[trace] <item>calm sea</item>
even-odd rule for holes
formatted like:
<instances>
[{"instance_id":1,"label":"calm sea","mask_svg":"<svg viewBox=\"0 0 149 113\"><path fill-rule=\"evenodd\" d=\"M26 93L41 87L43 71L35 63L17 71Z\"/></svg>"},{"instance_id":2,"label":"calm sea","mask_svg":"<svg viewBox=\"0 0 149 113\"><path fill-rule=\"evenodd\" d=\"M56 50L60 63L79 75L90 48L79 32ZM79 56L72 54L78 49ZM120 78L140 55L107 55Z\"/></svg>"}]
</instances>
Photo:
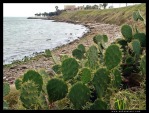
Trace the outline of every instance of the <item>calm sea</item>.
<instances>
[{"instance_id":1,"label":"calm sea","mask_svg":"<svg viewBox=\"0 0 149 113\"><path fill-rule=\"evenodd\" d=\"M68 23L58 22L53 22L53 20L47 20L33 19L29 19L22 17L4 17L3 20L3 64L9 64L13 62L11 61L17 60L21 60L26 56L32 56L34 52L35 53L43 52L45 49L49 49L51 50L58 46L60 46L68 43L71 42L76 39L80 38L84 33L88 32L88 30L85 26L81 25L76 25Z\"/></svg>"}]
</instances>

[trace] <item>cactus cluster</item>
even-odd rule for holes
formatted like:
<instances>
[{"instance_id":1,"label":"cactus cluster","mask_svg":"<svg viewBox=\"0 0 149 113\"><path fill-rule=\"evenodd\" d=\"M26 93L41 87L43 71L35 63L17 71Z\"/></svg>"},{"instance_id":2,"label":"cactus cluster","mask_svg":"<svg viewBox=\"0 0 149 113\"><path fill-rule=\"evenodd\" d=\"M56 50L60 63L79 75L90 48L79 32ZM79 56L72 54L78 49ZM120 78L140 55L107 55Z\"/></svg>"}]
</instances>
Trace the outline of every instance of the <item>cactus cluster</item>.
<instances>
[{"instance_id":1,"label":"cactus cluster","mask_svg":"<svg viewBox=\"0 0 149 113\"><path fill-rule=\"evenodd\" d=\"M108 87L113 87L118 90L123 82L122 75L125 79L125 76L130 76L137 73L138 74L146 75L146 55L143 53L146 52L146 37L145 33L138 32L138 29L136 33L129 25L124 25L121 27L121 31L123 38L117 39L113 44L107 45L106 44L108 41L108 37L105 35L96 35L93 39L95 45L90 46L87 51L83 44L78 45L77 48L72 51L72 58L66 55L62 55L60 63L56 63L52 68L55 72L55 76L48 78L46 82L43 82L43 77L44 77L44 81L49 76L40 76L46 74L43 72L39 72L39 73L34 70L29 70L24 74L22 79L16 79L15 83L16 89L20 91L20 99L24 107L28 109L48 109L49 104L51 106L57 101L64 101L66 98L68 101L66 105L69 109L73 109L82 110L86 108L93 110L106 110L110 108L109 103L109 96L107 99L106 93L110 91ZM122 100L117 100L115 103L115 109L125 109L125 102ZM140 13L135 13L133 14L135 21L141 19ZM5 91L4 96L9 93ZM6 103L4 100L3 104L6 105ZM9 89L7 86L5 89ZM44 98L47 96L48 99ZM53 55L51 54L51 55L53 59Z\"/></svg>"}]
</instances>

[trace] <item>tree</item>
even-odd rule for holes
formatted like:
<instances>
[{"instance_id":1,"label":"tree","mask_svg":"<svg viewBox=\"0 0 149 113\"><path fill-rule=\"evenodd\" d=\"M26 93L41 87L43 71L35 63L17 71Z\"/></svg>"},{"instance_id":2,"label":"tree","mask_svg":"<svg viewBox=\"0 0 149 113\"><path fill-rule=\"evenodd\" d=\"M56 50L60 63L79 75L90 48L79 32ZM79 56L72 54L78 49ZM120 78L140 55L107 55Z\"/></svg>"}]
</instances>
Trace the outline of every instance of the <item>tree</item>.
<instances>
[{"instance_id":1,"label":"tree","mask_svg":"<svg viewBox=\"0 0 149 113\"><path fill-rule=\"evenodd\" d=\"M57 12L58 9L58 6L55 6Z\"/></svg>"},{"instance_id":2,"label":"tree","mask_svg":"<svg viewBox=\"0 0 149 113\"><path fill-rule=\"evenodd\" d=\"M107 7L108 3L103 3L102 5L104 8L105 9Z\"/></svg>"},{"instance_id":3,"label":"tree","mask_svg":"<svg viewBox=\"0 0 149 113\"><path fill-rule=\"evenodd\" d=\"M98 9L98 5L94 5L93 4L92 9Z\"/></svg>"}]
</instances>

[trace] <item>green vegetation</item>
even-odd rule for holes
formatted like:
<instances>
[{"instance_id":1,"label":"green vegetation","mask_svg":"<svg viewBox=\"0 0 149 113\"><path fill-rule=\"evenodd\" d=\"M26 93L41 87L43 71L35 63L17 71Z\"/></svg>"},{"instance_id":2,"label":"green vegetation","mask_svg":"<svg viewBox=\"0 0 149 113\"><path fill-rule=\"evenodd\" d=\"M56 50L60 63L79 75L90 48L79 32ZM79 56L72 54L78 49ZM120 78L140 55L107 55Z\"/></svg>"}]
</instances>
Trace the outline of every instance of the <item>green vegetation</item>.
<instances>
[{"instance_id":1,"label":"green vegetation","mask_svg":"<svg viewBox=\"0 0 149 113\"><path fill-rule=\"evenodd\" d=\"M53 69L56 73L54 77L47 76L47 74L38 73L36 70L29 70L24 74L22 78L17 79L15 83L16 89L20 92L17 105L18 103L21 107L21 109L30 109L34 110L49 109L57 109L88 110L146 110L146 96L145 98L146 90L146 40L146 36L143 32L134 30L133 26L130 26L124 23L121 28L122 37L109 45L108 44L108 37L104 35L99 34L93 37L94 45L90 45L87 51L83 45L79 46L75 49L76 52L72 51L72 57L67 57L63 59L60 63L56 63L53 67ZM137 22L143 22L145 21L141 15L134 17ZM9 91L9 86L3 83L3 85L5 92L4 97ZM143 39L135 36L138 32L143 35ZM133 16L140 14L136 11L137 12L133 12ZM63 100L63 107L55 106L61 104ZM9 104L6 105L5 100L3 103L8 109ZM83 53L83 57L81 56Z\"/></svg>"}]
</instances>

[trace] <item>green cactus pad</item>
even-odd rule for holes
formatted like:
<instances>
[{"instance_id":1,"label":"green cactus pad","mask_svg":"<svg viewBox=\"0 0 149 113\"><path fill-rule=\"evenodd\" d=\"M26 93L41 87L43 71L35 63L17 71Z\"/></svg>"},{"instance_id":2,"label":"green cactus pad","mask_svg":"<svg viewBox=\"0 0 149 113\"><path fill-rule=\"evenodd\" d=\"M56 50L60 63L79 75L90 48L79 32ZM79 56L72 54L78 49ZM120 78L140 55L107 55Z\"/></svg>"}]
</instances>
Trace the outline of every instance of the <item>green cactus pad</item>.
<instances>
[{"instance_id":1,"label":"green cactus pad","mask_svg":"<svg viewBox=\"0 0 149 113\"><path fill-rule=\"evenodd\" d=\"M140 19L141 21L145 21L144 20L141 14L140 15L140 11L135 11L133 14L133 18L136 22L137 21Z\"/></svg>"},{"instance_id":2,"label":"green cactus pad","mask_svg":"<svg viewBox=\"0 0 149 113\"><path fill-rule=\"evenodd\" d=\"M78 109L82 109L82 108L86 103L87 102L89 101L90 97L90 89L86 86L83 84L79 82L75 83L77 84L74 84L70 90L68 97L73 104L75 108L75 109L80 110Z\"/></svg>"},{"instance_id":3,"label":"green cactus pad","mask_svg":"<svg viewBox=\"0 0 149 113\"><path fill-rule=\"evenodd\" d=\"M67 86L65 82L64 84L64 81L54 78L54 79L49 80L47 84L47 85L46 89L47 87L48 98L50 102L54 102L61 99L65 98L66 95L68 91L68 87Z\"/></svg>"},{"instance_id":4,"label":"green cactus pad","mask_svg":"<svg viewBox=\"0 0 149 113\"><path fill-rule=\"evenodd\" d=\"M45 56L48 57L52 57L51 51L48 49L46 49L45 52Z\"/></svg>"},{"instance_id":5,"label":"green cactus pad","mask_svg":"<svg viewBox=\"0 0 149 113\"><path fill-rule=\"evenodd\" d=\"M17 90L20 90L21 88L22 80L19 78L15 80L15 86Z\"/></svg>"},{"instance_id":6,"label":"green cactus pad","mask_svg":"<svg viewBox=\"0 0 149 113\"><path fill-rule=\"evenodd\" d=\"M145 55L141 58L140 67L141 69L143 74L146 74L146 55Z\"/></svg>"},{"instance_id":7,"label":"green cactus pad","mask_svg":"<svg viewBox=\"0 0 149 113\"><path fill-rule=\"evenodd\" d=\"M121 72L117 69L116 68L113 72L114 76L114 85L115 87L119 87L122 81L121 74Z\"/></svg>"},{"instance_id":8,"label":"green cactus pad","mask_svg":"<svg viewBox=\"0 0 149 113\"><path fill-rule=\"evenodd\" d=\"M130 56L127 58L126 59L125 63L126 61L126 64L133 64L134 62L134 58Z\"/></svg>"},{"instance_id":9,"label":"green cactus pad","mask_svg":"<svg viewBox=\"0 0 149 113\"><path fill-rule=\"evenodd\" d=\"M112 69L120 64L120 63L122 59L122 53L119 47L120 46L118 46L114 44L112 45L110 45L106 50L104 58L105 62L105 66L106 65L108 69Z\"/></svg>"},{"instance_id":10,"label":"green cactus pad","mask_svg":"<svg viewBox=\"0 0 149 113\"><path fill-rule=\"evenodd\" d=\"M81 75L81 80L84 84L88 83L91 79L91 72L88 68L84 68L81 70L80 77Z\"/></svg>"},{"instance_id":11,"label":"green cactus pad","mask_svg":"<svg viewBox=\"0 0 149 113\"><path fill-rule=\"evenodd\" d=\"M78 62L73 58L69 58L67 59L62 62L62 66L61 67L64 80L67 80L71 79L77 75L79 66Z\"/></svg>"},{"instance_id":12,"label":"green cactus pad","mask_svg":"<svg viewBox=\"0 0 149 113\"><path fill-rule=\"evenodd\" d=\"M34 108L39 107L38 102L39 95L38 94L38 85L34 83L34 81L29 80L25 82L22 84L21 90L20 99L22 102L24 107L28 109L36 109Z\"/></svg>"},{"instance_id":13,"label":"green cactus pad","mask_svg":"<svg viewBox=\"0 0 149 113\"><path fill-rule=\"evenodd\" d=\"M65 54L61 54L60 59L61 62L65 61L64 60L69 58L69 56Z\"/></svg>"},{"instance_id":14,"label":"green cactus pad","mask_svg":"<svg viewBox=\"0 0 149 113\"><path fill-rule=\"evenodd\" d=\"M94 43L98 44L99 41L100 43L103 39L103 36L101 35L97 35L93 37L93 39Z\"/></svg>"},{"instance_id":15,"label":"green cactus pad","mask_svg":"<svg viewBox=\"0 0 149 113\"><path fill-rule=\"evenodd\" d=\"M107 35L103 35L103 40L104 42L108 42L108 38Z\"/></svg>"},{"instance_id":16,"label":"green cactus pad","mask_svg":"<svg viewBox=\"0 0 149 113\"><path fill-rule=\"evenodd\" d=\"M110 82L110 79L108 70L105 68L101 68L99 69L98 69L94 75L94 77L92 81L93 85L94 85L97 92L99 98L103 96L104 92L107 88L107 86Z\"/></svg>"},{"instance_id":17,"label":"green cactus pad","mask_svg":"<svg viewBox=\"0 0 149 113\"><path fill-rule=\"evenodd\" d=\"M37 72L33 70L28 70L30 71L27 71L24 75L22 82L23 83L29 81L27 80L32 80L34 83L38 85L38 91L40 92L42 90L43 80L41 75Z\"/></svg>"},{"instance_id":18,"label":"green cactus pad","mask_svg":"<svg viewBox=\"0 0 149 113\"><path fill-rule=\"evenodd\" d=\"M108 106L106 102L102 101L101 99L97 99L93 104L92 106L91 104L90 110L108 110Z\"/></svg>"},{"instance_id":19,"label":"green cactus pad","mask_svg":"<svg viewBox=\"0 0 149 113\"><path fill-rule=\"evenodd\" d=\"M78 47L78 49L82 51L84 54L86 52L85 47L83 44L79 44Z\"/></svg>"},{"instance_id":20,"label":"green cactus pad","mask_svg":"<svg viewBox=\"0 0 149 113\"><path fill-rule=\"evenodd\" d=\"M3 110L8 110L9 106L7 102L3 100Z\"/></svg>"},{"instance_id":21,"label":"green cactus pad","mask_svg":"<svg viewBox=\"0 0 149 113\"><path fill-rule=\"evenodd\" d=\"M3 85L3 97L9 94L10 90L10 85L6 82L4 82Z\"/></svg>"},{"instance_id":22,"label":"green cactus pad","mask_svg":"<svg viewBox=\"0 0 149 113\"><path fill-rule=\"evenodd\" d=\"M83 58L83 52L82 51L78 49L74 49L72 52L72 55L76 58L80 60Z\"/></svg>"},{"instance_id":23,"label":"green cactus pad","mask_svg":"<svg viewBox=\"0 0 149 113\"><path fill-rule=\"evenodd\" d=\"M57 65L52 66L52 70L53 69L55 73L60 74L61 74L61 65L55 64Z\"/></svg>"},{"instance_id":24,"label":"green cactus pad","mask_svg":"<svg viewBox=\"0 0 149 113\"><path fill-rule=\"evenodd\" d=\"M134 35L134 39L138 39L140 42L142 47L146 47L146 37L145 33L137 33Z\"/></svg>"},{"instance_id":25,"label":"green cactus pad","mask_svg":"<svg viewBox=\"0 0 149 113\"><path fill-rule=\"evenodd\" d=\"M118 39L115 41L123 47L127 46L127 41L124 39L118 38L120 39Z\"/></svg>"},{"instance_id":26,"label":"green cactus pad","mask_svg":"<svg viewBox=\"0 0 149 113\"><path fill-rule=\"evenodd\" d=\"M96 69L96 68L98 64L98 52L96 46L91 46L87 52L88 64L90 68L95 69Z\"/></svg>"},{"instance_id":27,"label":"green cactus pad","mask_svg":"<svg viewBox=\"0 0 149 113\"><path fill-rule=\"evenodd\" d=\"M132 48L133 50L136 55L139 56L140 55L141 47L139 40L134 40L131 42Z\"/></svg>"},{"instance_id":28,"label":"green cactus pad","mask_svg":"<svg viewBox=\"0 0 149 113\"><path fill-rule=\"evenodd\" d=\"M132 38L132 28L128 25L123 25L121 28L121 32L124 37L126 40L127 41L129 41L130 42Z\"/></svg>"}]
</instances>

